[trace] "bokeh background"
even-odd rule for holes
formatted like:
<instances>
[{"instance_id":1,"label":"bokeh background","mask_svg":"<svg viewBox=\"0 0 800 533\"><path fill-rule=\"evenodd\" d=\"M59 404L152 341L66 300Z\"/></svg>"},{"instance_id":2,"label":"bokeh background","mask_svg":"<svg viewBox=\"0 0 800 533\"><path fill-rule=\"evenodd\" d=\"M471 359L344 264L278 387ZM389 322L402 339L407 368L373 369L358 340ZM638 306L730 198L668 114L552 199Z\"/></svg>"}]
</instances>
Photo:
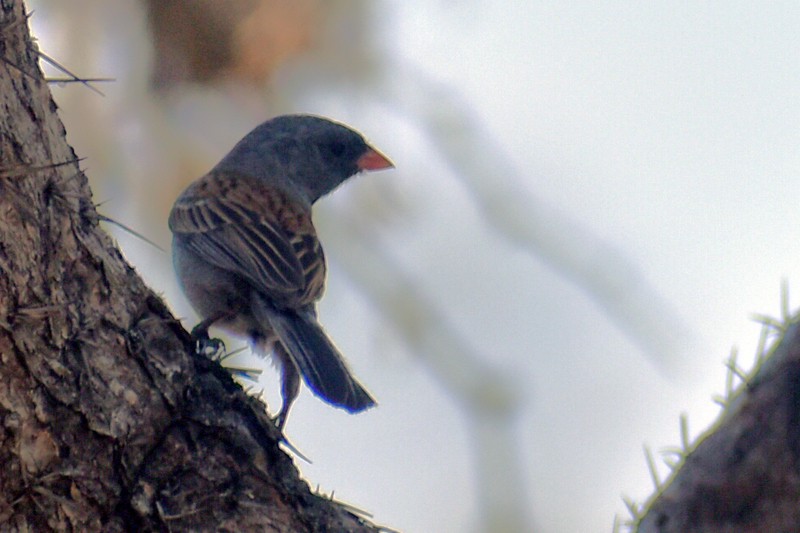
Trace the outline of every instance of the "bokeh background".
<instances>
[{"instance_id":1,"label":"bokeh background","mask_svg":"<svg viewBox=\"0 0 800 533\"><path fill-rule=\"evenodd\" d=\"M329 260L329 289L320 309L322 321L381 405L352 417L302 392L287 425L288 437L314 464L297 461L311 487L373 513L375 522L406 532L520 531L563 532L607 531L627 517L622 495L642 502L653 489L642 446L658 451L679 443L679 414L688 413L691 436L699 434L719 413L710 397L724 390L724 361L737 346L741 367L752 362L760 331L752 313L778 314L781 280L791 288L799 280L800 116L800 5L795 2L549 2L302 0L181 1L109 0L28 0L39 48L81 77L113 77L115 82L95 84L105 97L71 82L52 86L71 142L83 158L100 210L168 249L167 213L179 190L206 171L253 126L278 113L309 112L333 117L357 128L394 160L397 170L361 176L319 204L315 216ZM168 254L109 225L129 260L190 328L197 319L175 285ZM243 354L228 363L265 369L253 392L262 390L270 406L279 406L275 375L268 363Z\"/></svg>"}]
</instances>

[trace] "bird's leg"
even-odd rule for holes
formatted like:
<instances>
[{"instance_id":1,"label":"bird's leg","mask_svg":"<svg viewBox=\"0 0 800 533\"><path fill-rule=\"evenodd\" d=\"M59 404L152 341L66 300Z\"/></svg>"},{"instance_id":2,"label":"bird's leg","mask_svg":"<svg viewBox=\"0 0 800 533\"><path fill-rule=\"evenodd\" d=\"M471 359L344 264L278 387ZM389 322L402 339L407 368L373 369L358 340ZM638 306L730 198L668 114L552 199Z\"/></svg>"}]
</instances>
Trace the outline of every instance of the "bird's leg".
<instances>
[{"instance_id":1,"label":"bird's leg","mask_svg":"<svg viewBox=\"0 0 800 533\"><path fill-rule=\"evenodd\" d=\"M220 339L210 339L208 331L211 326L226 315L216 315L205 319L194 327L191 332L191 336L195 342L195 347L196 353L210 358L215 359L222 355L227 351L224 342Z\"/></svg>"},{"instance_id":2,"label":"bird's leg","mask_svg":"<svg viewBox=\"0 0 800 533\"><path fill-rule=\"evenodd\" d=\"M278 415L273 419L278 430L283 434L283 429L288 417L289 411L299 392L300 379L300 375L294 363L291 358L280 343L276 343L275 350L275 355L279 360L281 364L282 380L281 392L282 400L282 405Z\"/></svg>"}]
</instances>

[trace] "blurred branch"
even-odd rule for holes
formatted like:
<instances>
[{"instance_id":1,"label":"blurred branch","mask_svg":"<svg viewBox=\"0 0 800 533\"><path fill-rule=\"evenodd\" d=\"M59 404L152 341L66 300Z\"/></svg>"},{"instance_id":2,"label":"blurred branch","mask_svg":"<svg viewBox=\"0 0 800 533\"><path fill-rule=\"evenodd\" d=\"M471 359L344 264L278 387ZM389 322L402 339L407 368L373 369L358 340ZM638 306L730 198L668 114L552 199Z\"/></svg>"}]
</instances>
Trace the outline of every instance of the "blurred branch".
<instances>
[{"instance_id":1,"label":"blurred branch","mask_svg":"<svg viewBox=\"0 0 800 533\"><path fill-rule=\"evenodd\" d=\"M516 381L487 364L487 358L480 355L449 325L446 317L390 255L383 250L379 241L363 230L363 225L343 213L338 216L338 224L330 225L328 231L344 249L339 249L335 259L342 264L362 292L398 331L401 338L430 370L438 381L464 411L470 424L472 443L476 450L476 467L479 473L478 487L484 531L507 532L532 531L528 501L520 465L523 461L513 433L522 398Z\"/></svg>"},{"instance_id":2,"label":"blurred branch","mask_svg":"<svg viewBox=\"0 0 800 533\"><path fill-rule=\"evenodd\" d=\"M531 182L532 176L520 173L511 162L512 158L495 141L454 88L431 79L418 69L396 63L383 71L392 75L375 84L380 97L392 107L403 110L407 116L417 121L472 194L487 223L501 235L552 266L558 274L568 278L583 289L604 309L619 328L648 353L663 370L675 371L681 343L692 338L692 333L665 301L649 284L636 266L617 249L529 192L525 184Z\"/></svg>"},{"instance_id":3,"label":"blurred branch","mask_svg":"<svg viewBox=\"0 0 800 533\"><path fill-rule=\"evenodd\" d=\"M141 0L146 11L155 50L152 78L154 86L159 89L167 89L180 83L193 82L208 83L226 79L261 87L282 63L306 49L316 26L315 8L316 0L294 0L290 2L270 0L229 0L225 2L214 0Z\"/></svg>"}]
</instances>

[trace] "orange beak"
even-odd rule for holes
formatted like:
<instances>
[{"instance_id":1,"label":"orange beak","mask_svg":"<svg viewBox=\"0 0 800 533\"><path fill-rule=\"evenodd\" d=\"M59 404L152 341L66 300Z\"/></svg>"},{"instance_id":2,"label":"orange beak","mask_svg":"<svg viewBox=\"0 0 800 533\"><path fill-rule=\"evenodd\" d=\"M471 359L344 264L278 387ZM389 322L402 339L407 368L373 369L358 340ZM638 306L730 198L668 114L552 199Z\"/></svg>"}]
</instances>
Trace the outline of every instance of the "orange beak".
<instances>
[{"instance_id":1,"label":"orange beak","mask_svg":"<svg viewBox=\"0 0 800 533\"><path fill-rule=\"evenodd\" d=\"M357 161L357 166L359 170L364 171L380 170L390 168L394 168L394 164L385 156L373 148L369 148Z\"/></svg>"}]
</instances>

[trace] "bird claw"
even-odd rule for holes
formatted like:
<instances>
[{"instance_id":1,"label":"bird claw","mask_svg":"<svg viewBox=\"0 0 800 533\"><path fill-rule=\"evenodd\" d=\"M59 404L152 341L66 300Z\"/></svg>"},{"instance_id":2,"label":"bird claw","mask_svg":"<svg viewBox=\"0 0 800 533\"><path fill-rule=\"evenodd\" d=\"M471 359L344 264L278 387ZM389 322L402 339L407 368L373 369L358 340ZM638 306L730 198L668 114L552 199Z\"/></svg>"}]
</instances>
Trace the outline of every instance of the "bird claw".
<instances>
[{"instance_id":1,"label":"bird claw","mask_svg":"<svg viewBox=\"0 0 800 533\"><path fill-rule=\"evenodd\" d=\"M279 412L277 415L271 418L272 421L282 436L283 434L283 428L285 424L286 420L285 413Z\"/></svg>"},{"instance_id":2,"label":"bird claw","mask_svg":"<svg viewBox=\"0 0 800 533\"><path fill-rule=\"evenodd\" d=\"M207 338L205 339L198 339L196 342L196 352L199 354L215 360L220 359L227 351L225 344L221 339L215 338Z\"/></svg>"},{"instance_id":3,"label":"bird claw","mask_svg":"<svg viewBox=\"0 0 800 533\"><path fill-rule=\"evenodd\" d=\"M195 341L195 349L197 354L216 360L225 354L227 350L225 344L221 339L209 337L207 331L198 331L196 327L192 332L192 336Z\"/></svg>"}]
</instances>

